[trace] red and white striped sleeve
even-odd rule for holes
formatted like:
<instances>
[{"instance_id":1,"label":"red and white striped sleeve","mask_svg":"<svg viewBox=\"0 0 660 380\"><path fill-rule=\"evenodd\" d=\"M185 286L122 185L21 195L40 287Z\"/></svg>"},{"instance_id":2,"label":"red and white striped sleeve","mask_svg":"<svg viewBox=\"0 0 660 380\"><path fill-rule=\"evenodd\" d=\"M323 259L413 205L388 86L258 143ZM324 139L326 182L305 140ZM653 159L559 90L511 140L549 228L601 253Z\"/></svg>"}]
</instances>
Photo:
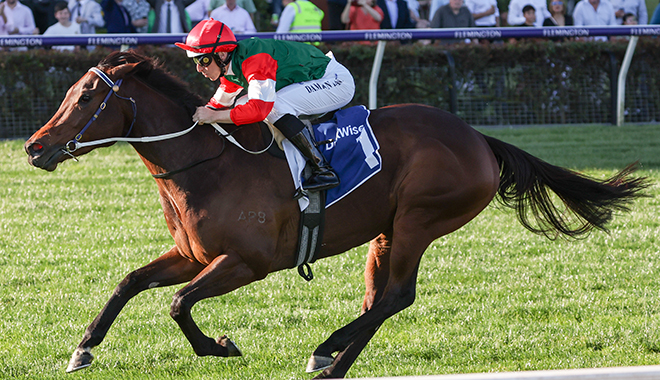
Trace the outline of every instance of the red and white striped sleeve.
<instances>
[{"instance_id":1,"label":"red and white striped sleeve","mask_svg":"<svg viewBox=\"0 0 660 380\"><path fill-rule=\"evenodd\" d=\"M248 83L248 102L237 106L231 110L230 115L231 120L237 125L252 123L262 121L266 118L271 111L276 97L276 82L277 62L273 57L266 53L260 53L246 59L241 66L242 72Z\"/></svg>"},{"instance_id":2,"label":"red and white striped sleeve","mask_svg":"<svg viewBox=\"0 0 660 380\"><path fill-rule=\"evenodd\" d=\"M242 87L234 83L229 81L222 77L220 81L220 85L213 96L206 105L207 108L210 108L215 110L225 108L232 106L237 95L242 91Z\"/></svg>"}]
</instances>

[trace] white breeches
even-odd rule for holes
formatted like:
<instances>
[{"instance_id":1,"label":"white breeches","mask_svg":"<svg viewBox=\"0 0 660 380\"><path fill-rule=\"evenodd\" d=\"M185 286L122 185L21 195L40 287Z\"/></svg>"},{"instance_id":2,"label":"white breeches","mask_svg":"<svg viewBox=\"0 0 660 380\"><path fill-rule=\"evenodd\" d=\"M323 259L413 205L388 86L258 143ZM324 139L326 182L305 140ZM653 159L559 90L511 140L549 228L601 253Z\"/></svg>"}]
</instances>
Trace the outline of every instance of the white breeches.
<instances>
[{"instance_id":1,"label":"white breeches","mask_svg":"<svg viewBox=\"0 0 660 380\"><path fill-rule=\"evenodd\" d=\"M274 123L285 114L291 114L297 117L301 115L312 115L321 114L341 108L348 104L352 99L355 93L355 84L352 76L348 69L338 62L330 55L331 59L322 78L305 82L291 84L279 90L271 112L266 118L270 123Z\"/></svg>"}]
</instances>

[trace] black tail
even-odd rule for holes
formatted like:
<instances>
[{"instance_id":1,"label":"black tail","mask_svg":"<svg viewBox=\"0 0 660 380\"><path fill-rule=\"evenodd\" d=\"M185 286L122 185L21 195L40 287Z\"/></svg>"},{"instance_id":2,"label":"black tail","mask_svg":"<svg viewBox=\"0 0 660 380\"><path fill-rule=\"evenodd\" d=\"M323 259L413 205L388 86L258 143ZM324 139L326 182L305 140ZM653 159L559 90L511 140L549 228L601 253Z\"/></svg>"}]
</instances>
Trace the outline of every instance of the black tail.
<instances>
[{"instance_id":1,"label":"black tail","mask_svg":"<svg viewBox=\"0 0 660 380\"><path fill-rule=\"evenodd\" d=\"M599 181L567 169L552 165L529 154L514 146L491 137L484 136L497 159L500 169L500 182L498 193L502 202L507 206L516 209L519 221L530 231L552 238L557 238L557 232L572 237L580 236L595 228L606 231L606 225L611 220L613 211L628 211L628 205L635 199L643 195L641 191L650 185L645 177L628 178L636 169L637 163L631 164L616 175L603 181ZM558 207L553 203L549 189L563 202L563 207Z\"/></svg>"}]
</instances>

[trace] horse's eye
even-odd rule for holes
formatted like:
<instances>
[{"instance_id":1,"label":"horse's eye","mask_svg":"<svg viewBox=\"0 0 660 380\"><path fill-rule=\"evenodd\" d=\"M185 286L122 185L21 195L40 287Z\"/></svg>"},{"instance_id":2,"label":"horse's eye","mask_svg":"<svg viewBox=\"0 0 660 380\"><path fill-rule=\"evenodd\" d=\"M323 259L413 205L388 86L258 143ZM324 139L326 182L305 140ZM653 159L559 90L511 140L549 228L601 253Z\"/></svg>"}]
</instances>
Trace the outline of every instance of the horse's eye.
<instances>
[{"instance_id":1,"label":"horse's eye","mask_svg":"<svg viewBox=\"0 0 660 380\"><path fill-rule=\"evenodd\" d=\"M91 100L91 96L88 94L83 94L80 98L80 102L86 103L90 101Z\"/></svg>"}]
</instances>

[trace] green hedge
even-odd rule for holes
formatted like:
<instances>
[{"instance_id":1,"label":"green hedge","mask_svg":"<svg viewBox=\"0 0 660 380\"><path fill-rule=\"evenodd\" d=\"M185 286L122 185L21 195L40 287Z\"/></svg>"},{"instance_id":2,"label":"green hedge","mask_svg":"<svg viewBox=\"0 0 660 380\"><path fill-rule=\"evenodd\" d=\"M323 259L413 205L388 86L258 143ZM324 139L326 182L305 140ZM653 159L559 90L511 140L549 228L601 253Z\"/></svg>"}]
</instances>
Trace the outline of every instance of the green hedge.
<instances>
[{"instance_id":1,"label":"green hedge","mask_svg":"<svg viewBox=\"0 0 660 380\"><path fill-rule=\"evenodd\" d=\"M450 90L454 89L457 95L458 107L455 112L473 125L585 123L607 123L612 121L612 72L616 73L627 46L625 42L605 43L569 42L559 43L531 40L515 44L461 45L450 47L434 45L388 43L378 85L378 106L411 102L427 104L450 110ZM56 110L69 87L111 51L105 48L73 54L51 50L36 49L25 52L0 52L0 138L26 137L48 120ZM657 68L660 52L660 38L643 38L639 42L628 79L626 98L627 121L652 122L660 119L660 72ZM336 57L353 72L358 90L351 104L368 104L368 85L376 46L350 43L319 46L323 51L332 50ZM175 73L184 79L206 99L214 93L216 85L197 73L189 60L178 48L139 47L144 54L159 58ZM452 56L456 66L455 77L451 77L448 62L448 54Z\"/></svg>"}]
</instances>

